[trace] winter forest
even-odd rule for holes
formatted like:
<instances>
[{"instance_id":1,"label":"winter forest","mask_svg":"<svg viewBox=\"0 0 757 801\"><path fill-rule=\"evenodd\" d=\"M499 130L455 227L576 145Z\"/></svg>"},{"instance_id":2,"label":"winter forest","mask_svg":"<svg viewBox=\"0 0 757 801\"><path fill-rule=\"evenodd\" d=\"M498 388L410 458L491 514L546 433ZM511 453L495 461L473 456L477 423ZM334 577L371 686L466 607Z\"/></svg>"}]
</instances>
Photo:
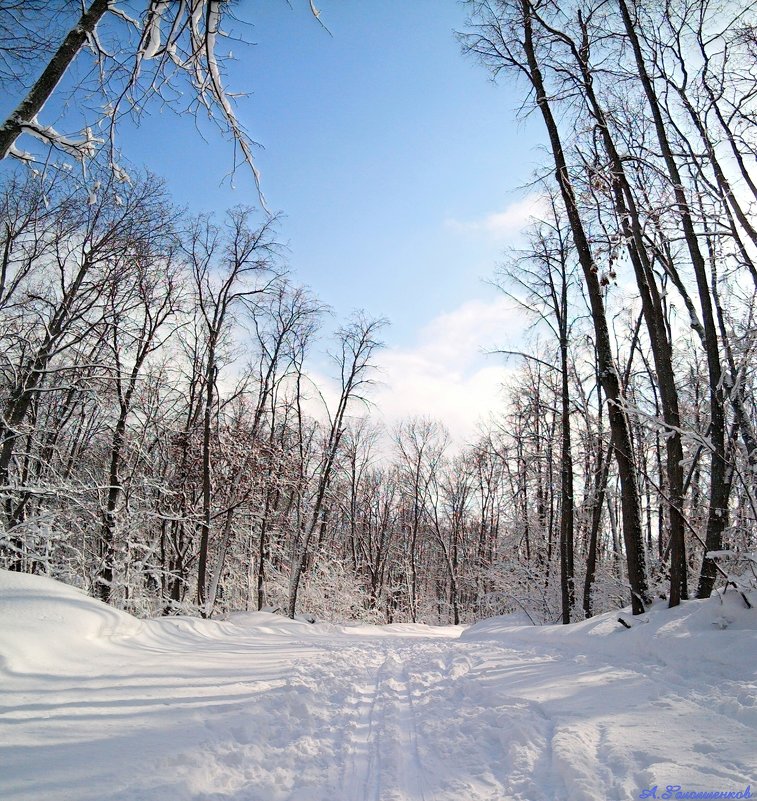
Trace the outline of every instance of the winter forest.
<instances>
[{"instance_id":1,"label":"winter forest","mask_svg":"<svg viewBox=\"0 0 757 801\"><path fill-rule=\"evenodd\" d=\"M757 352L757 33L754 4L746 0L569 0L470 0L462 5L456 47L488 79L518 87L521 116L537 121L546 138L533 184L543 201L519 244L490 266L492 280L530 319L527 346L513 345L503 329L495 358L517 367L494 416L481 422L478 437L459 448L434 410L387 427L376 422L372 396L386 322L369 308L337 321L285 257L286 220L268 210L251 131L240 120L238 94L254 87L232 85L226 75L227 28L252 12L245 1L144 2L0 0L0 84L11 101L0 131L0 568L59 579L138 617L182 614L206 617L265 609L335 621L465 623L517 611L536 624L576 621L629 605L638 615L657 599L705 598L745 571L757 532L757 410L754 393ZM211 121L213 149L238 172L251 171L259 191L222 215L192 214L121 147L120 127L163 106ZM82 125L68 130L54 126L47 109L64 103L76 109ZM318 348L329 351L329 382L313 364ZM315 31L330 22L311 5Z\"/></svg>"}]
</instances>

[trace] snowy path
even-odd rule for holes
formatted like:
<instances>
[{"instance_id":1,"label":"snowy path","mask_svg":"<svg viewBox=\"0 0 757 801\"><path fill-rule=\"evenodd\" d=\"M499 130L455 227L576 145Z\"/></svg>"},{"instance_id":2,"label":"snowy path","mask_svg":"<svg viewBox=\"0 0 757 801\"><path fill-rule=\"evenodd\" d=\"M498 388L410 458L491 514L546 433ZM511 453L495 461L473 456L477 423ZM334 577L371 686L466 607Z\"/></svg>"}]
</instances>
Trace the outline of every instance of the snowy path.
<instances>
[{"instance_id":1,"label":"snowy path","mask_svg":"<svg viewBox=\"0 0 757 801\"><path fill-rule=\"evenodd\" d=\"M19 586L0 583L0 789L3 801L385 801L588 801L638 798L643 789L677 783L690 790L742 790L757 779L757 702L754 621L735 612L724 632L713 626L711 610L699 604L626 632L610 617L566 628L511 627L497 620L470 628L309 626L262 614L240 615L225 623L181 619L138 622L50 582Z\"/></svg>"},{"instance_id":2,"label":"snowy path","mask_svg":"<svg viewBox=\"0 0 757 801\"><path fill-rule=\"evenodd\" d=\"M353 688L342 714L349 733L344 742L344 773L337 798L377 801L476 799L533 798L538 788L527 779L536 764L545 758L548 723L536 704L503 698L499 704L482 704L473 691L478 682L467 683L472 661L480 657L481 647L457 641L440 643L421 639L413 643L391 641L370 653L364 648L351 648L351 663L361 661L364 666L349 682ZM329 678L333 683L336 670L331 670Z\"/></svg>"},{"instance_id":3,"label":"snowy path","mask_svg":"<svg viewBox=\"0 0 757 801\"><path fill-rule=\"evenodd\" d=\"M419 756L417 722L409 687L409 680L401 658L395 653L385 650L377 660L373 659L358 682L354 683L346 700L347 714L343 715L349 729L342 748L345 768L340 784L343 798L388 799L409 797L424 799L424 766ZM356 652L354 657L363 658L368 654Z\"/></svg>"}]
</instances>

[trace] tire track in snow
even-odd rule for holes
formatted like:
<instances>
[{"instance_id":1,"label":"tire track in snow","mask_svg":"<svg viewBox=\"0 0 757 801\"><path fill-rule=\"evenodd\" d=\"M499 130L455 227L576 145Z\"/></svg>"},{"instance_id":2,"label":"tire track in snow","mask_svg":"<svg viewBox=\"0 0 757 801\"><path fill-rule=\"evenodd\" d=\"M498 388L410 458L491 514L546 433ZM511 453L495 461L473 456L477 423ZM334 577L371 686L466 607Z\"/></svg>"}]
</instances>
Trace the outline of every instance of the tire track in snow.
<instances>
[{"instance_id":1,"label":"tire track in snow","mask_svg":"<svg viewBox=\"0 0 757 801\"><path fill-rule=\"evenodd\" d=\"M437 793L436 801L504 801L545 801L559 798L560 783L551 768L552 722L539 704L513 695L506 682L488 686L485 665L491 653L488 647L472 643L449 642L432 651L426 647L421 652L425 658L413 665L415 719L422 724L421 756L426 762L427 773Z\"/></svg>"},{"instance_id":2,"label":"tire track in snow","mask_svg":"<svg viewBox=\"0 0 757 801\"><path fill-rule=\"evenodd\" d=\"M423 771L418 749L417 734L417 725L408 686L408 676L402 662L396 654L390 654L381 667L385 674L381 685L383 706L382 725L378 745L385 768L381 780L383 794L380 801L403 801L411 799L425 801Z\"/></svg>"},{"instance_id":3,"label":"tire track in snow","mask_svg":"<svg viewBox=\"0 0 757 801\"><path fill-rule=\"evenodd\" d=\"M489 650L468 644L425 642L391 643L376 649L352 649L335 656L335 665L328 671L337 673L337 662L360 665L348 694L348 733L342 742L343 768L338 794L339 801L503 801L546 801L562 783L552 770L551 745L553 726L539 704L509 695L501 686L495 693L481 684L477 664Z\"/></svg>"},{"instance_id":4,"label":"tire track in snow","mask_svg":"<svg viewBox=\"0 0 757 801\"><path fill-rule=\"evenodd\" d=\"M192 801L212 797L213 788L223 788L230 801L502 801L553 801L559 781L551 769L551 724L539 704L511 695L518 690L499 680L489 682L489 647L453 641L438 642L427 638L358 642L346 639L325 645L316 659L294 665L283 686L271 687L258 704L251 700L235 710L229 708L205 723L209 736L202 749L202 764L187 782L200 793ZM512 654L512 664L517 671L532 663Z\"/></svg>"}]
</instances>

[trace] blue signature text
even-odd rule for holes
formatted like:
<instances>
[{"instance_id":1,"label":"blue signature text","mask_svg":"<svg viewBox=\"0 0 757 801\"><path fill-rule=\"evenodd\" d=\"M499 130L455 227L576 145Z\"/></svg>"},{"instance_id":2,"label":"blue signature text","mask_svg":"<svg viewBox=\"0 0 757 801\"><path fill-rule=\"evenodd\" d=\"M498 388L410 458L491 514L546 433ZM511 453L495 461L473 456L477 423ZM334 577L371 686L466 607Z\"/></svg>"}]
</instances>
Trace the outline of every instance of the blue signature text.
<instances>
[{"instance_id":1,"label":"blue signature text","mask_svg":"<svg viewBox=\"0 0 757 801\"><path fill-rule=\"evenodd\" d=\"M677 799L752 799L751 786L747 785L745 789L736 791L708 790L686 790L680 785L667 785L663 790L656 785L641 791L639 799Z\"/></svg>"}]
</instances>

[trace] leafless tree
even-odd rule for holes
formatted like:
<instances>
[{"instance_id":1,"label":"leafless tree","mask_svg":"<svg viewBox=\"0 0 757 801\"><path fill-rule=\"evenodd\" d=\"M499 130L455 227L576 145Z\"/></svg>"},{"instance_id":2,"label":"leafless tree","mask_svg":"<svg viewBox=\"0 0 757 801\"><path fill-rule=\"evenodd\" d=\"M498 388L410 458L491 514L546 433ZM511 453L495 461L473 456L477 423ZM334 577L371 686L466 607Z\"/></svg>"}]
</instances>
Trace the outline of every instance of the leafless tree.
<instances>
[{"instance_id":1,"label":"leafless tree","mask_svg":"<svg viewBox=\"0 0 757 801\"><path fill-rule=\"evenodd\" d=\"M188 233L184 247L192 272L198 312L204 338L202 421L202 517L199 525L200 537L198 554L197 601L203 614L207 614L206 604L207 596L206 577L212 517L213 480L212 476L211 447L218 394L217 382L223 354L235 317L242 309L252 309L255 300L271 290L278 278L275 266L276 243L274 237L274 219L269 219L257 228L250 227L251 209L238 208L230 212L224 225L220 227L207 217L197 219Z\"/></svg>"},{"instance_id":2,"label":"leafless tree","mask_svg":"<svg viewBox=\"0 0 757 801\"><path fill-rule=\"evenodd\" d=\"M336 408L331 414L324 446L317 470L314 493L309 514L303 529L293 540L287 613L292 619L296 612L297 596L306 559L314 536L322 537L323 530L326 525L326 506L327 494L332 482L335 464L346 429L348 407L356 401L366 402L365 392L372 383L373 356L381 344L377 337L385 323L384 319L372 319L358 313L352 321L338 332L339 351L333 356L339 373L339 396Z\"/></svg>"}]
</instances>

